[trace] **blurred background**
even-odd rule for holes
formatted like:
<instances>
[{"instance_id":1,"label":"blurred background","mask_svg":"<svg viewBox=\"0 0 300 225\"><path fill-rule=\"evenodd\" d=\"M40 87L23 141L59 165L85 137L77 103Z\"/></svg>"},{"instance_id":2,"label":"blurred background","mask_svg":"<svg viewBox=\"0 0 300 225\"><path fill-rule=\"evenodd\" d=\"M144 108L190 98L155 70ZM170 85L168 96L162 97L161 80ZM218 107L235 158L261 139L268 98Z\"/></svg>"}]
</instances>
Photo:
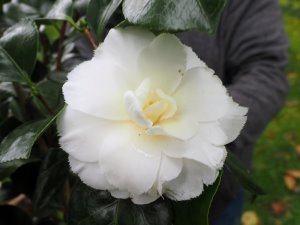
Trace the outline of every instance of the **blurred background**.
<instances>
[{"instance_id":1,"label":"blurred background","mask_svg":"<svg viewBox=\"0 0 300 225\"><path fill-rule=\"evenodd\" d=\"M284 108L269 125L260 139L255 149L253 173L255 180L265 189L268 194L259 198L253 203L250 202L250 197L247 202L241 223L243 225L300 225L300 101L300 5L300 0L280 0L283 12L283 18L286 31L288 34L290 43L289 52L289 62L287 70L287 74L290 84L290 92Z\"/></svg>"}]
</instances>

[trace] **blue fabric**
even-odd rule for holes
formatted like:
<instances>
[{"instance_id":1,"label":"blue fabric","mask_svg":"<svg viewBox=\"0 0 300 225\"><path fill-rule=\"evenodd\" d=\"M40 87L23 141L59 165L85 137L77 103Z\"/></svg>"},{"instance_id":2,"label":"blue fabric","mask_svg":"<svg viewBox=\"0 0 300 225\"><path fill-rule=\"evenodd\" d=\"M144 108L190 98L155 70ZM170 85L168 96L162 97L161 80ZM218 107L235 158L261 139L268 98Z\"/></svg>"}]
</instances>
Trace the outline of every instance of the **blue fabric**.
<instances>
[{"instance_id":1,"label":"blue fabric","mask_svg":"<svg viewBox=\"0 0 300 225\"><path fill-rule=\"evenodd\" d=\"M230 202L226 207L224 211L223 211L218 219L211 224L213 225L239 225L240 223L240 218L243 210L244 196L244 191L240 191L235 199Z\"/></svg>"}]
</instances>

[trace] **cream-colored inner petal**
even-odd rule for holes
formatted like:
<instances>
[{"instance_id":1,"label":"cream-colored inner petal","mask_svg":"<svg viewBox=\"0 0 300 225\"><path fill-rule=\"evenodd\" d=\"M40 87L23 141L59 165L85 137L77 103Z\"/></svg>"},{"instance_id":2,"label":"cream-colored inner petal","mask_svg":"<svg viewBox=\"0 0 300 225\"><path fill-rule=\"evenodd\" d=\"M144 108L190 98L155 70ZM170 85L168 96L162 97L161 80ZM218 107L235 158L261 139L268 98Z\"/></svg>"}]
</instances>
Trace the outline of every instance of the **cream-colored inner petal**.
<instances>
[{"instance_id":1,"label":"cream-colored inner petal","mask_svg":"<svg viewBox=\"0 0 300 225\"><path fill-rule=\"evenodd\" d=\"M170 96L164 93L162 89L152 87L150 79L146 78L135 91L127 91L124 96L125 103L125 107L129 117L133 122L142 127L148 129L154 126L158 126L161 121L168 119L174 116L177 110L177 105L175 100Z\"/></svg>"}]
</instances>

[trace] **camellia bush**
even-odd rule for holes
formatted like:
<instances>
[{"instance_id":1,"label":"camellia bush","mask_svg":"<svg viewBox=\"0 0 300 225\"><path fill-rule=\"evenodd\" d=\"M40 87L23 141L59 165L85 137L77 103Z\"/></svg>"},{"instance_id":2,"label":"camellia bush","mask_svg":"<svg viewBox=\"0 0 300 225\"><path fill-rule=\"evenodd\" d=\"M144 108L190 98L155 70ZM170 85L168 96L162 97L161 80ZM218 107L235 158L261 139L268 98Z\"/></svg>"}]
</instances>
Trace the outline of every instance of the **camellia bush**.
<instances>
[{"instance_id":1,"label":"camellia bush","mask_svg":"<svg viewBox=\"0 0 300 225\"><path fill-rule=\"evenodd\" d=\"M234 102L220 80L206 64L198 58L191 48L181 43L174 33L192 30L213 34L217 28L219 19L226 2L222 0L96 0L85 1L59 0L25 0L5 1L1 2L0 74L0 183L0 224L48 224L91 225L95 224L126 225L207 225L210 206L221 179L223 166L227 167L248 191L254 195L263 194L262 189L253 182L249 174L232 154L226 151L225 145L231 142L238 136L246 121L247 109ZM93 57L88 61L82 62L82 54L75 46L82 39L86 40L94 50Z\"/></svg>"}]
</instances>

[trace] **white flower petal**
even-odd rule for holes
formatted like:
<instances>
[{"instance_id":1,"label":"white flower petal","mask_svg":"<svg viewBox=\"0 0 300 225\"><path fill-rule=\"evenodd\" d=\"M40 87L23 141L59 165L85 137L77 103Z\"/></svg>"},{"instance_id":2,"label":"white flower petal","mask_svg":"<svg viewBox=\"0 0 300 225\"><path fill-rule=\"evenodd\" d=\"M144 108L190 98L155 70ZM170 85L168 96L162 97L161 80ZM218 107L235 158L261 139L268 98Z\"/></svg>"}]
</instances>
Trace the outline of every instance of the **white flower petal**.
<instances>
[{"instance_id":1,"label":"white flower petal","mask_svg":"<svg viewBox=\"0 0 300 225\"><path fill-rule=\"evenodd\" d=\"M199 126L199 135L208 142L210 143L218 146L223 145L226 143L227 143L228 138L223 130L221 129L219 121L220 119L217 121L202 123L200 121Z\"/></svg>"},{"instance_id":2,"label":"white flower petal","mask_svg":"<svg viewBox=\"0 0 300 225\"><path fill-rule=\"evenodd\" d=\"M197 197L198 196L202 193L203 189L203 179L201 175L201 171L202 167L196 162L192 160L184 160L183 167L181 172L178 177L171 181L166 184L166 196L173 200L186 200Z\"/></svg>"},{"instance_id":3,"label":"white flower petal","mask_svg":"<svg viewBox=\"0 0 300 225\"><path fill-rule=\"evenodd\" d=\"M125 108L128 115L132 121L133 121L142 127L147 128L151 127L152 125L152 121L146 118L142 110L142 108L141 104L139 100L132 91L127 91L124 96Z\"/></svg>"},{"instance_id":4,"label":"white flower petal","mask_svg":"<svg viewBox=\"0 0 300 225\"><path fill-rule=\"evenodd\" d=\"M174 96L178 106L178 111L177 113L190 116L191 117L196 118L198 122L203 122L212 121L216 120L220 118L226 113L228 105L229 98L226 89L222 84L221 80L215 75L213 75L213 71L207 68L202 67L198 67L187 71L183 79Z\"/></svg>"},{"instance_id":5,"label":"white flower petal","mask_svg":"<svg viewBox=\"0 0 300 225\"><path fill-rule=\"evenodd\" d=\"M219 170L217 169L213 169L200 163L199 162L199 167L201 167L199 174L200 177L201 175L204 184L207 185L212 185L216 180L219 174Z\"/></svg>"},{"instance_id":6,"label":"white flower petal","mask_svg":"<svg viewBox=\"0 0 300 225\"><path fill-rule=\"evenodd\" d=\"M151 82L149 78L145 79L144 79L137 89L136 89L134 93L140 101L141 105L144 105L148 97L150 92Z\"/></svg>"},{"instance_id":7,"label":"white flower petal","mask_svg":"<svg viewBox=\"0 0 300 225\"><path fill-rule=\"evenodd\" d=\"M179 148L168 148L164 149L164 153L170 157L192 159L201 163L209 167L214 169L218 169L222 167L227 155L227 152L224 146L216 146L204 140L198 135L187 142L185 142L181 149Z\"/></svg>"},{"instance_id":8,"label":"white flower petal","mask_svg":"<svg viewBox=\"0 0 300 225\"><path fill-rule=\"evenodd\" d=\"M187 70L197 67L207 67L205 63L201 60L199 58L196 54L192 49L191 47L185 46L184 45L184 49L187 55L187 61L186 70Z\"/></svg>"},{"instance_id":9,"label":"white flower petal","mask_svg":"<svg viewBox=\"0 0 300 225\"><path fill-rule=\"evenodd\" d=\"M157 189L159 194L162 195L164 191L163 185L164 187L165 182L170 181L177 177L180 173L182 169L183 165L183 160L169 157L163 154L162 155L161 164L159 170L157 185Z\"/></svg>"},{"instance_id":10,"label":"white flower petal","mask_svg":"<svg viewBox=\"0 0 300 225\"><path fill-rule=\"evenodd\" d=\"M226 113L225 116L219 119L219 125L227 137L227 141L223 144L227 144L235 140L240 133L245 124L247 119L246 115L248 111L248 108L240 106L236 103L230 98L229 104L230 104Z\"/></svg>"},{"instance_id":11,"label":"white flower petal","mask_svg":"<svg viewBox=\"0 0 300 225\"><path fill-rule=\"evenodd\" d=\"M176 36L169 34L161 34L155 38L149 46L143 49L138 59L138 71L142 81L146 78L151 78L151 82L154 87L158 87L162 90L167 94L172 93L177 87L182 79L182 75L185 71L186 63L186 53L183 46L180 42Z\"/></svg>"},{"instance_id":12,"label":"white flower petal","mask_svg":"<svg viewBox=\"0 0 300 225\"><path fill-rule=\"evenodd\" d=\"M158 126L162 128L163 134L180 139L181 140L186 141L196 135L199 129L197 122L192 120L194 118L190 118L187 116L183 115L179 115L171 118L167 120L161 121ZM151 130L151 129L152 128L148 129Z\"/></svg>"},{"instance_id":13,"label":"white flower petal","mask_svg":"<svg viewBox=\"0 0 300 225\"><path fill-rule=\"evenodd\" d=\"M111 135L110 137L106 135L105 142L102 147L105 150L100 152L99 161L109 182L121 190L126 190L132 194L139 195L148 191L153 185L156 179L159 167L161 152L156 151L156 149L147 149L148 147L146 143L144 143L142 137L135 131L128 129L122 129L120 125L120 130Z\"/></svg>"},{"instance_id":14,"label":"white flower petal","mask_svg":"<svg viewBox=\"0 0 300 225\"><path fill-rule=\"evenodd\" d=\"M128 117L124 107L123 98L125 92L133 87L130 83L124 71L109 62L99 61L99 62L95 59L85 62L76 67L73 71L68 74L68 80L63 87L63 91L66 103L76 110L95 116L106 119L119 120L126 120Z\"/></svg>"},{"instance_id":15,"label":"white flower petal","mask_svg":"<svg viewBox=\"0 0 300 225\"><path fill-rule=\"evenodd\" d=\"M111 195L116 198L123 199L129 198L130 197L130 193L128 191L124 190L114 189L115 190L110 190Z\"/></svg>"},{"instance_id":16,"label":"white flower petal","mask_svg":"<svg viewBox=\"0 0 300 225\"><path fill-rule=\"evenodd\" d=\"M237 138L240 133L241 130L245 124L247 119L247 117L243 116L225 116L219 120L219 125L226 135L227 137L226 143L225 141L224 145L225 145L233 141Z\"/></svg>"},{"instance_id":17,"label":"white flower petal","mask_svg":"<svg viewBox=\"0 0 300 225\"><path fill-rule=\"evenodd\" d=\"M159 194L151 195L147 193L144 194L138 195L137 195L133 197L132 198L132 202L139 205L148 204L155 201L156 200L161 196L157 195Z\"/></svg>"},{"instance_id":18,"label":"white flower petal","mask_svg":"<svg viewBox=\"0 0 300 225\"><path fill-rule=\"evenodd\" d=\"M232 98L230 96L230 100L229 102L230 106L227 112L226 111L226 116L245 116L247 114L248 110L248 109L249 108L238 105L236 102L234 102Z\"/></svg>"},{"instance_id":19,"label":"white flower petal","mask_svg":"<svg viewBox=\"0 0 300 225\"><path fill-rule=\"evenodd\" d=\"M61 148L73 157L81 161L91 162L95 162L98 160L99 150L101 146L102 139L105 138L105 134L110 131L115 127L113 122L108 121L100 119L72 109L70 106L66 106L65 110L57 120L57 127L60 138L59 141Z\"/></svg>"},{"instance_id":20,"label":"white flower petal","mask_svg":"<svg viewBox=\"0 0 300 225\"><path fill-rule=\"evenodd\" d=\"M82 162L76 159L71 156L69 156L69 162L71 170L79 176L82 182L91 187L96 189L107 190L114 188L110 183L109 185L109 183L104 175L102 170L97 162L92 163Z\"/></svg>"},{"instance_id":21,"label":"white flower petal","mask_svg":"<svg viewBox=\"0 0 300 225\"><path fill-rule=\"evenodd\" d=\"M127 27L125 28L111 29L107 35L103 43L101 43L99 47L95 50L95 58L103 59L107 60L107 59L111 60L126 71L130 72L129 73L128 79L136 75L133 71L136 71L137 63L137 59L139 55L143 48L149 45L151 41L155 38L154 34L146 30L140 28L132 27ZM136 82L140 83L140 80Z\"/></svg>"},{"instance_id":22,"label":"white flower petal","mask_svg":"<svg viewBox=\"0 0 300 225\"><path fill-rule=\"evenodd\" d=\"M225 145L231 142L236 139L246 122L246 116L244 116L247 112L247 108L239 106L237 103L235 103L230 97L228 103L229 104L228 109L224 116L218 120L213 122L203 123L199 123L199 135L209 142L215 145Z\"/></svg>"}]
</instances>

